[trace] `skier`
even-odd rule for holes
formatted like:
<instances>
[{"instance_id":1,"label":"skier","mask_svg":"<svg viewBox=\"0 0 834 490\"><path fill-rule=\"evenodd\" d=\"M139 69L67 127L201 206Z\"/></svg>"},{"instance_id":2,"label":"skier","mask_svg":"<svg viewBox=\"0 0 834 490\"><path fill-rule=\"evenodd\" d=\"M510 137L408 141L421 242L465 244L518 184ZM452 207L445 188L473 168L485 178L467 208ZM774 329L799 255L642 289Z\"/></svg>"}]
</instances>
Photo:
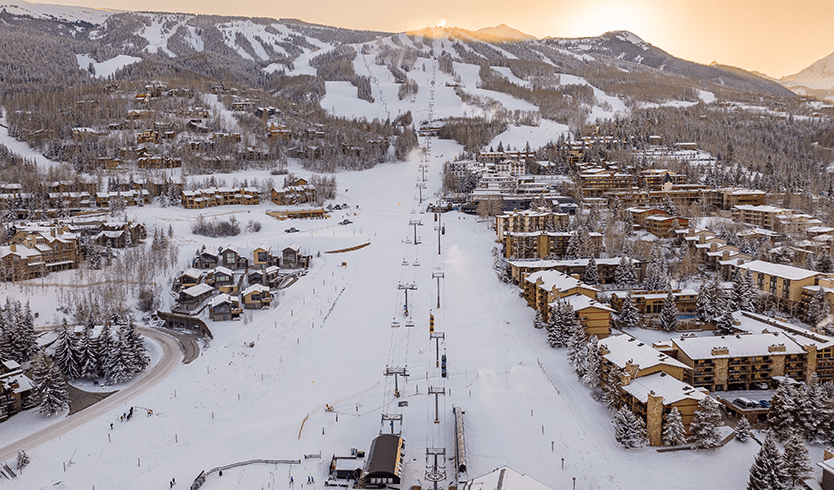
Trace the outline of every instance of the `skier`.
<instances>
[{"instance_id":1,"label":"skier","mask_svg":"<svg viewBox=\"0 0 834 490\"><path fill-rule=\"evenodd\" d=\"M113 430L113 423L110 423L110 429Z\"/></svg>"}]
</instances>

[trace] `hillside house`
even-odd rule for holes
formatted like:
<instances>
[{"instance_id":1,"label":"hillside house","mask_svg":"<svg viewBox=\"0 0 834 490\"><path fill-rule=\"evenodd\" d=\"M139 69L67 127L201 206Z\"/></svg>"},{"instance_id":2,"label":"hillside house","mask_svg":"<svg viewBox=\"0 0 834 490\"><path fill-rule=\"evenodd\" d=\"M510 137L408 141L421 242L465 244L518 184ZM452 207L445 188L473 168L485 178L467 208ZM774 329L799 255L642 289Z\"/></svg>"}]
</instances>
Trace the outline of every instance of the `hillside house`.
<instances>
[{"instance_id":1,"label":"hillside house","mask_svg":"<svg viewBox=\"0 0 834 490\"><path fill-rule=\"evenodd\" d=\"M238 298L227 294L223 293L211 299L209 306L209 317L214 321L222 321L237 320L242 312Z\"/></svg>"},{"instance_id":2,"label":"hillside house","mask_svg":"<svg viewBox=\"0 0 834 490\"><path fill-rule=\"evenodd\" d=\"M216 291L209 284L202 283L195 286L180 290L179 301L179 307L189 310L193 310L197 308L207 299L213 296Z\"/></svg>"},{"instance_id":3,"label":"hillside house","mask_svg":"<svg viewBox=\"0 0 834 490\"><path fill-rule=\"evenodd\" d=\"M10 359L0 359L0 422L4 421L12 415L21 411L32 407L34 403L32 398L33 382L25 375L23 370L18 363Z\"/></svg>"},{"instance_id":4,"label":"hillside house","mask_svg":"<svg viewBox=\"0 0 834 490\"><path fill-rule=\"evenodd\" d=\"M212 286L221 293L233 293L237 291L237 285L233 271L223 266L219 266L208 272L205 279L206 283Z\"/></svg>"},{"instance_id":5,"label":"hillside house","mask_svg":"<svg viewBox=\"0 0 834 490\"><path fill-rule=\"evenodd\" d=\"M242 291L240 296L244 308L249 309L258 309L267 308L271 305L272 297L269 287L257 284L249 287Z\"/></svg>"},{"instance_id":6,"label":"hillside house","mask_svg":"<svg viewBox=\"0 0 834 490\"><path fill-rule=\"evenodd\" d=\"M550 315L550 304L562 298L575 294L583 295L596 300L598 292L597 288L584 284L580 280L556 271L539 271L531 274L524 279L523 294L529 306L537 310L545 321L549 321Z\"/></svg>"},{"instance_id":7,"label":"hillside house","mask_svg":"<svg viewBox=\"0 0 834 490\"><path fill-rule=\"evenodd\" d=\"M309 268L309 263L311 259L311 256L302 254L300 249L300 245L293 243L283 249L281 259L281 268L286 269L296 269Z\"/></svg>"}]
</instances>

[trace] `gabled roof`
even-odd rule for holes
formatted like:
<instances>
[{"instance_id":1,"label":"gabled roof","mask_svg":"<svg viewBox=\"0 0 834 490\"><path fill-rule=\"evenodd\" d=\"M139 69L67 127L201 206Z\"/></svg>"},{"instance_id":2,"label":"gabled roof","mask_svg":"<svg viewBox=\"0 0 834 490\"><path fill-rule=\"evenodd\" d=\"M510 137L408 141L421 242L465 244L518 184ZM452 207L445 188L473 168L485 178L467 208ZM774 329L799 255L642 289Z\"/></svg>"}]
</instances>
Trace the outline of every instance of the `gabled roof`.
<instances>
[{"instance_id":1,"label":"gabled roof","mask_svg":"<svg viewBox=\"0 0 834 490\"><path fill-rule=\"evenodd\" d=\"M674 344L690 359L705 359L747 357L779 355L791 355L804 354L805 350L789 336L779 330L763 334L753 334L727 335L719 337L682 337L678 339L673 339ZM727 348L727 354L713 354L713 349ZM784 347L784 351L769 352L771 346Z\"/></svg>"},{"instance_id":2,"label":"gabled roof","mask_svg":"<svg viewBox=\"0 0 834 490\"><path fill-rule=\"evenodd\" d=\"M560 301L569 303L574 311L577 312L590 308L595 308L611 312L615 311L607 305L601 303L587 296L580 294L573 294L560 299ZM558 303L558 301L550 303L551 308Z\"/></svg>"},{"instance_id":3,"label":"gabled roof","mask_svg":"<svg viewBox=\"0 0 834 490\"><path fill-rule=\"evenodd\" d=\"M462 490L553 490L528 475L519 473L506 466L502 466L487 474L474 478L463 485Z\"/></svg>"},{"instance_id":4,"label":"gabled roof","mask_svg":"<svg viewBox=\"0 0 834 490\"><path fill-rule=\"evenodd\" d=\"M610 352L602 356L608 361L620 368L624 368L629 361L633 364L638 365L640 369L647 369L654 366L661 365L686 369L690 369L689 367L677 360L655 349L650 345L644 343L629 335L615 335L606 338L600 341L599 345L604 347Z\"/></svg>"},{"instance_id":5,"label":"gabled roof","mask_svg":"<svg viewBox=\"0 0 834 490\"><path fill-rule=\"evenodd\" d=\"M198 297L214 290L212 286L202 283L182 290L182 294L193 297Z\"/></svg>"},{"instance_id":6,"label":"gabled roof","mask_svg":"<svg viewBox=\"0 0 834 490\"><path fill-rule=\"evenodd\" d=\"M259 293L270 293L270 287L256 284L250 286L244 290L240 295L244 297L256 292Z\"/></svg>"},{"instance_id":7,"label":"gabled roof","mask_svg":"<svg viewBox=\"0 0 834 490\"><path fill-rule=\"evenodd\" d=\"M592 290L598 289L583 283L579 280L555 270L546 270L532 273L525 278L525 281L536 284L539 278L543 281L540 287L551 292L554 288L559 291L564 291L579 287Z\"/></svg>"}]
</instances>

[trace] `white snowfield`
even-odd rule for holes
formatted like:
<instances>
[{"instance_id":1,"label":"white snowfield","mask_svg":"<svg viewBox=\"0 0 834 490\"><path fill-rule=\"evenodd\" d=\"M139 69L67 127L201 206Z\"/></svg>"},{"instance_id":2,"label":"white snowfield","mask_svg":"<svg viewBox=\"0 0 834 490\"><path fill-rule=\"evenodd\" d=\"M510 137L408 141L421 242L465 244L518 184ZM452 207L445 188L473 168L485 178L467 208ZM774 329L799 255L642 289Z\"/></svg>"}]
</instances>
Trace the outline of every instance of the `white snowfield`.
<instances>
[{"instance_id":1,"label":"white snowfield","mask_svg":"<svg viewBox=\"0 0 834 490\"><path fill-rule=\"evenodd\" d=\"M350 211L334 212L329 220L280 222L262 214L273 205L220 207L205 211L206 218L236 216L243 224L253 218L263 223L263 231L230 239L204 239L189 233L200 212L153 206L129 209L129 218L145 222L148 227L172 225L181 249L181 269L197 248L236 244L244 254L264 242L279 250L294 241L311 254L321 253L306 276L278 296L272 309L248 313L248 322L207 322L216 336L209 348L191 364L178 366L153 388L56 438L33 446L17 445L0 429L0 438L13 449L4 456L13 458L16 449L25 449L32 460L21 477L3 484L8 489L164 488L173 478L186 487L203 470L251 459L302 459L301 465L253 465L211 475L202 489L254 489L303 483L308 475L316 479L308 488L322 488L331 454L348 455L352 447L367 451L373 438L390 426L380 424L382 414L403 414L402 435L406 442L403 489L425 482L425 447L445 447L449 457L454 453L452 406L464 408L469 477L477 477L505 465L554 489L570 488L575 476L577 488L622 489L743 488L758 445L732 442L718 451L656 452L654 448L623 449L614 442L611 414L592 398L567 365L564 352L546 347L544 331L532 329L533 315L515 287L499 282L491 268L495 233L469 215L444 213L440 256L432 214L420 214L416 194L419 160L404 163L380 165L368 171L337 174L339 193L334 202L350 204ZM434 141L427 174L429 195L440 186L441 154L456 154L461 148L450 141ZM428 316L434 310L437 331L446 332L440 348L448 357L448 379L435 366L435 343L429 339ZM394 397L394 379L382 375L386 368L406 367L411 377L398 380L402 398ZM120 423L119 417L130 406L152 408L155 415ZM447 390L439 399L439 423L434 424L434 398L425 394L430 386ZM408 297L413 328L403 314L404 295L397 284L415 284ZM32 297L44 316L51 318L48 296ZM369 246L349 253L323 253L368 242ZM436 270L446 273L440 284L441 308L437 309ZM422 220L416 231L422 244L409 244L414 232L410 220ZM237 174L237 179L268 177L263 171ZM52 425L51 430L84 415L84 411ZM289 236L282 231L292 225L302 231ZM322 459L303 459L304 454L321 453ZM349 216L353 223L345 227L335 224ZM12 285L7 294L24 295ZM333 405L335 413L325 411L325 404ZM454 477L452 461L445 468Z\"/></svg>"}]
</instances>

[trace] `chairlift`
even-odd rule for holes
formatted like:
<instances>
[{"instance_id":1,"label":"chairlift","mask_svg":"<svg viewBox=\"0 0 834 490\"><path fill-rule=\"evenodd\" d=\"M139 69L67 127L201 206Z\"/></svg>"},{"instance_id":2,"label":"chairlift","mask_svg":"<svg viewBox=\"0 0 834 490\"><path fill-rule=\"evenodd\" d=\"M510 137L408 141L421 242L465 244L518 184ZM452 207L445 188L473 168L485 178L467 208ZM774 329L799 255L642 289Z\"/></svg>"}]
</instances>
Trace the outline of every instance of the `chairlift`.
<instances>
[{"instance_id":1,"label":"chairlift","mask_svg":"<svg viewBox=\"0 0 834 490\"><path fill-rule=\"evenodd\" d=\"M412 265L415 266L419 266L420 264L419 260L417 259L415 259Z\"/></svg>"},{"instance_id":2,"label":"chairlift","mask_svg":"<svg viewBox=\"0 0 834 490\"><path fill-rule=\"evenodd\" d=\"M402 266L408 266L409 264L409 262L404 258L401 263Z\"/></svg>"},{"instance_id":3,"label":"chairlift","mask_svg":"<svg viewBox=\"0 0 834 490\"><path fill-rule=\"evenodd\" d=\"M391 326L392 328L396 328L400 327L400 323L397 321L395 320L391 322Z\"/></svg>"},{"instance_id":4,"label":"chairlift","mask_svg":"<svg viewBox=\"0 0 834 490\"><path fill-rule=\"evenodd\" d=\"M405 327L412 328L415 326L414 322L410 319L406 321L405 326Z\"/></svg>"}]
</instances>

